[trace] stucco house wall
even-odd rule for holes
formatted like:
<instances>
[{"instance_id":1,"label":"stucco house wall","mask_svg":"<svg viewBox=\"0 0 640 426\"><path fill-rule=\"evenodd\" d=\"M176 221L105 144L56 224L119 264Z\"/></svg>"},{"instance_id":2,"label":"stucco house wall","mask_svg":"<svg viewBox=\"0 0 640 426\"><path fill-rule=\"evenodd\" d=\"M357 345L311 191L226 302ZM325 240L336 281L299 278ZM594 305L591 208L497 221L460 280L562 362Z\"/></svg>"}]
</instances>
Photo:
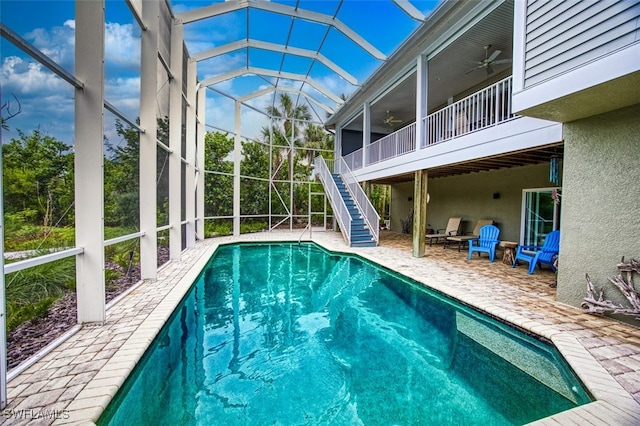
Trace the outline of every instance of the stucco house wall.
<instances>
[{"instance_id":1,"label":"stucco house wall","mask_svg":"<svg viewBox=\"0 0 640 426\"><path fill-rule=\"evenodd\" d=\"M549 163L544 164L512 168L487 172L474 173L446 178L429 179L427 185L430 201L427 207L427 224L434 229L442 229L446 227L449 217L463 217L462 232L471 232L478 219L492 218L501 230L500 239L518 242L520 237L522 194L522 189L546 188L555 186L549 182ZM392 185L391 217L393 230L401 231L400 219L405 219L413 206L413 202L408 199L413 197L413 182Z\"/></svg>"},{"instance_id":2,"label":"stucco house wall","mask_svg":"<svg viewBox=\"0 0 640 426\"><path fill-rule=\"evenodd\" d=\"M620 110L564 124L563 133L565 143L561 230L557 300L576 306L580 305L586 294L586 272L598 287L605 287L605 298L619 302L625 300L616 288L606 279L617 274L616 265L622 257L640 259L640 103Z\"/></svg>"},{"instance_id":3,"label":"stucco house wall","mask_svg":"<svg viewBox=\"0 0 640 426\"><path fill-rule=\"evenodd\" d=\"M392 231L401 233L402 229L401 221L406 220L413 207L413 196L414 186L413 182L408 182L406 183L395 184L391 186L390 217L390 226Z\"/></svg>"}]
</instances>

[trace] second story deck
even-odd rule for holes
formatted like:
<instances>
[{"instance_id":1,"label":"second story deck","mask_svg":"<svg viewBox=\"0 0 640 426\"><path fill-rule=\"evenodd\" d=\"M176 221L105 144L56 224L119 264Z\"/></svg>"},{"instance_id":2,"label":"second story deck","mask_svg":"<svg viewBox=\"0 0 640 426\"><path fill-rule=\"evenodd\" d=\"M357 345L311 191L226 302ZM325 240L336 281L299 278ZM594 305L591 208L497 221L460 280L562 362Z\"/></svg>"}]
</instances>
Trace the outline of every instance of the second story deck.
<instances>
[{"instance_id":1,"label":"second story deck","mask_svg":"<svg viewBox=\"0 0 640 426\"><path fill-rule=\"evenodd\" d=\"M359 180L373 180L409 173L423 169L435 169L454 166L464 167L463 163L491 160L500 165L499 157L505 157L504 166L518 165L518 160L509 157L562 142L562 125L554 122L515 115L512 111L512 78L508 77L422 118L420 123L414 122L372 142L365 147L345 155L344 160Z\"/></svg>"}]
</instances>

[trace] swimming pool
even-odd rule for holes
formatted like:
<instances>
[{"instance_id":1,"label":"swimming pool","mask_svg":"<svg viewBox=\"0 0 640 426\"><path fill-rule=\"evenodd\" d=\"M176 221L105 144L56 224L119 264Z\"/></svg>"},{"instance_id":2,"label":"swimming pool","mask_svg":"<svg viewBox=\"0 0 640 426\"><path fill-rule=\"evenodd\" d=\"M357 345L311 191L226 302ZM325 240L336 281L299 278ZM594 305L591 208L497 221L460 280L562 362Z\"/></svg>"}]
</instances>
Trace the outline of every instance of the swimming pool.
<instances>
[{"instance_id":1,"label":"swimming pool","mask_svg":"<svg viewBox=\"0 0 640 426\"><path fill-rule=\"evenodd\" d=\"M220 247L100 419L99 424L505 424L523 424L591 401L588 396L554 348L456 303L408 279L353 256L336 256L312 244L240 244Z\"/></svg>"}]
</instances>

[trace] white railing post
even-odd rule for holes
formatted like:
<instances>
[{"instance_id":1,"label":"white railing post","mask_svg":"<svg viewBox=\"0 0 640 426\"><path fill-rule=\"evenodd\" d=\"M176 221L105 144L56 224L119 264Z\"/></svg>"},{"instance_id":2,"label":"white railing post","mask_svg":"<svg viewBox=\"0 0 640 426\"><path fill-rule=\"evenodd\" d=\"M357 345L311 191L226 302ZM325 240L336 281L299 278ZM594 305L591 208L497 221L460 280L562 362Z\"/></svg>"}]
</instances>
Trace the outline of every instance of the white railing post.
<instances>
[{"instance_id":1,"label":"white railing post","mask_svg":"<svg viewBox=\"0 0 640 426\"><path fill-rule=\"evenodd\" d=\"M347 189L350 193L363 216L366 223L377 245L379 241L379 224L380 218L378 214L355 177L342 158L336 159L336 173L340 174Z\"/></svg>"},{"instance_id":2,"label":"white railing post","mask_svg":"<svg viewBox=\"0 0 640 426\"><path fill-rule=\"evenodd\" d=\"M335 161L330 161L331 166L327 165L323 157L319 156L314 159L315 169L325 189L328 198L334 210L334 216L337 221L344 238L350 247L351 241L351 224L352 218L338 189L333 178L332 173L339 173L336 166Z\"/></svg>"},{"instance_id":3,"label":"white railing post","mask_svg":"<svg viewBox=\"0 0 640 426\"><path fill-rule=\"evenodd\" d=\"M514 116L511 112L512 77L510 76L463 99L429 115L425 118L426 124L426 146L442 142L461 136L470 132L479 130L511 120Z\"/></svg>"}]
</instances>

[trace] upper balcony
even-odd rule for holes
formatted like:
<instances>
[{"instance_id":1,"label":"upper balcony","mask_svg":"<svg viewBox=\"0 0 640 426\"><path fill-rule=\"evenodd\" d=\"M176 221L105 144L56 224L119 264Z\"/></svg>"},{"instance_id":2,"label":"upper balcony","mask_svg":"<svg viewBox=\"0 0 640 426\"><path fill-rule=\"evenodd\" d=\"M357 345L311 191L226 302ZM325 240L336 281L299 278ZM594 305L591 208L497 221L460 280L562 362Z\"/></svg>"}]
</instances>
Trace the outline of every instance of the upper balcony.
<instances>
[{"instance_id":1,"label":"upper balcony","mask_svg":"<svg viewBox=\"0 0 640 426\"><path fill-rule=\"evenodd\" d=\"M419 169L445 167L465 161L471 162L490 157L505 156L502 163L508 167L510 160L514 165L527 164L526 160L507 157L517 154L521 157L523 152L561 141L561 126L556 123L514 115L512 111L512 80L510 76L497 82L432 113L422 119L422 137L418 137L416 121L378 139L365 146L344 156L344 160L357 175L369 179L378 179L392 175L405 174Z\"/></svg>"},{"instance_id":2,"label":"upper balcony","mask_svg":"<svg viewBox=\"0 0 640 426\"><path fill-rule=\"evenodd\" d=\"M430 25L423 26L413 39L401 48L392 61L385 65L351 97L345 105L327 121L328 128L335 127L338 136L339 152L351 166L359 180L381 180L410 178L409 174L417 170L429 169L429 176L440 176L543 162L551 156L560 154L562 142L562 126L557 123L513 114L513 53L514 2L446 2ZM448 24L438 25L439 18ZM460 17L451 20L450 15Z\"/></svg>"}]
</instances>

